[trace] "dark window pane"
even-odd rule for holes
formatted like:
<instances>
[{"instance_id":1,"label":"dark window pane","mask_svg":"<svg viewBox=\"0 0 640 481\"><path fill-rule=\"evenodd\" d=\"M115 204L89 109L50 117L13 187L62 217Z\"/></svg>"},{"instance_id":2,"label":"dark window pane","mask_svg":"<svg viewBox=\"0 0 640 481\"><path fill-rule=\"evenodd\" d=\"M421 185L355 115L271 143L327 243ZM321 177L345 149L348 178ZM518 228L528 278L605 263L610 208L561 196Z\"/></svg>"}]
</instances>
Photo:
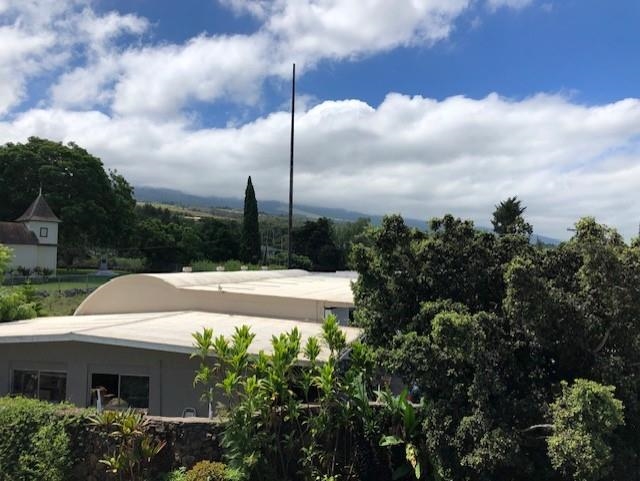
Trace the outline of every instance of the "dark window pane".
<instances>
[{"instance_id":1,"label":"dark window pane","mask_svg":"<svg viewBox=\"0 0 640 481\"><path fill-rule=\"evenodd\" d=\"M21 395L26 397L35 398L37 397L38 381L38 375L37 371L14 370L13 375L12 394Z\"/></svg>"},{"instance_id":2,"label":"dark window pane","mask_svg":"<svg viewBox=\"0 0 640 481\"><path fill-rule=\"evenodd\" d=\"M145 376L121 376L120 385L120 396L130 407L137 408L149 408L149 378Z\"/></svg>"},{"instance_id":3,"label":"dark window pane","mask_svg":"<svg viewBox=\"0 0 640 481\"><path fill-rule=\"evenodd\" d=\"M39 399L52 402L61 402L66 400L66 380L67 376L66 373L56 372L47 372L41 371L40 376Z\"/></svg>"},{"instance_id":4,"label":"dark window pane","mask_svg":"<svg viewBox=\"0 0 640 481\"><path fill-rule=\"evenodd\" d=\"M102 401L102 405L106 407L110 401L117 400L118 396L118 374L109 374L93 373L91 379L91 404L95 406L97 403L97 391L100 390Z\"/></svg>"}]
</instances>

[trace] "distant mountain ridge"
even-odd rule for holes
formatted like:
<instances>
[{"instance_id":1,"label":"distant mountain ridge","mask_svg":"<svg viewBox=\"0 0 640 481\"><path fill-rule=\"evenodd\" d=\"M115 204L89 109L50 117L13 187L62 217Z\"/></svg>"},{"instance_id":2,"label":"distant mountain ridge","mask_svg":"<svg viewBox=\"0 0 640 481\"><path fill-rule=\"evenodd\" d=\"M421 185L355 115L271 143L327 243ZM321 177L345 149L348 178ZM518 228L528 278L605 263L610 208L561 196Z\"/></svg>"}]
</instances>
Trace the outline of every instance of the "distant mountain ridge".
<instances>
[{"instance_id":1,"label":"distant mountain ridge","mask_svg":"<svg viewBox=\"0 0 640 481\"><path fill-rule=\"evenodd\" d=\"M179 205L185 207L243 209L244 203L243 199L230 197L200 196L183 192L175 189L144 186L135 186L135 198L142 202L156 202ZM369 218L374 225L379 225L383 219L383 215L372 215L346 209L294 204L294 214L305 217L312 218L326 217L338 221L354 221L361 218ZM259 211L271 215L288 215L288 204L280 201L270 200L258 200ZM404 217L405 223L410 226L425 230L427 223L427 219L422 220ZM548 244L559 244L560 240L533 233L532 238ZM492 231L489 227L477 226L479 230Z\"/></svg>"}]
</instances>

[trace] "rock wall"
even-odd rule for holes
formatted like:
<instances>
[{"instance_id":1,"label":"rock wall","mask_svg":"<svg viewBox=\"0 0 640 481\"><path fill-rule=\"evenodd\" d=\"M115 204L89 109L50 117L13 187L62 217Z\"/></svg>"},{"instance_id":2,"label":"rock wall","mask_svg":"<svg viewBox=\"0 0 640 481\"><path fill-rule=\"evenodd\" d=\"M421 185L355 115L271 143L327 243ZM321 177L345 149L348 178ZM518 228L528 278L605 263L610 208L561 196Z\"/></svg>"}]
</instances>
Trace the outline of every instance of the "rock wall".
<instances>
[{"instance_id":1,"label":"rock wall","mask_svg":"<svg viewBox=\"0 0 640 481\"><path fill-rule=\"evenodd\" d=\"M149 416L148 432L152 434L155 440L165 441L166 445L153 462L153 471L157 473L163 473L182 466L189 468L199 461L204 460L221 461L221 451L219 444L221 429L220 423L201 418L170 418ZM116 479L107 473L105 466L98 461L104 456L105 444L111 442L104 433L93 427L86 422L81 422L68 425L74 460L73 477L70 481L105 481Z\"/></svg>"}]
</instances>

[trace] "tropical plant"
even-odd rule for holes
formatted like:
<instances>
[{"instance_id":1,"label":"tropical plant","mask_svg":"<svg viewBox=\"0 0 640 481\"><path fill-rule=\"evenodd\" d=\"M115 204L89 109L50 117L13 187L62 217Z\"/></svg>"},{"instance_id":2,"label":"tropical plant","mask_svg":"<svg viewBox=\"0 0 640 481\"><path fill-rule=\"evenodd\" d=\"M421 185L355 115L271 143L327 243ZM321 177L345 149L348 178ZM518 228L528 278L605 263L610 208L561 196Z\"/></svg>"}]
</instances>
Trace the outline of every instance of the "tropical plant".
<instances>
[{"instance_id":1,"label":"tropical plant","mask_svg":"<svg viewBox=\"0 0 640 481\"><path fill-rule=\"evenodd\" d=\"M163 449L166 443L155 440L147 431L148 421L142 413L133 410L119 411L112 411L107 410L96 414L90 418L90 424L106 435L107 452L104 458L100 459L100 463L106 466L108 472L117 476L120 481L144 481L148 479L152 459Z\"/></svg>"},{"instance_id":2,"label":"tropical plant","mask_svg":"<svg viewBox=\"0 0 640 481\"><path fill-rule=\"evenodd\" d=\"M380 441L380 446L390 448L390 464L392 464L394 480L413 475L417 479L421 479L425 460L426 452L421 434L421 421L416 408L408 399L408 392L405 388L397 397L386 391L381 393L382 406L385 413L390 419L390 425L394 431L383 436ZM404 447L404 456L399 466L394 466L393 450L397 447Z\"/></svg>"},{"instance_id":3,"label":"tropical plant","mask_svg":"<svg viewBox=\"0 0 640 481\"><path fill-rule=\"evenodd\" d=\"M346 346L345 336L334 316L329 316L323 325L321 339L310 337L302 346L300 332L296 329L272 338L272 354L259 353L255 358L247 354L254 335L245 327L237 329L230 340L214 336L210 329L194 334L195 348L194 356L202 360L194 382L204 387L205 398L210 401L218 395L225 401L218 408L226 420L221 446L229 467L229 477L246 480L261 479L285 480L300 479L373 479L365 473L376 464L369 459L381 434L374 420L374 412L370 405L371 390L366 382L370 377L371 357L364 345L358 344L351 368L344 370L341 360Z\"/></svg>"}]
</instances>

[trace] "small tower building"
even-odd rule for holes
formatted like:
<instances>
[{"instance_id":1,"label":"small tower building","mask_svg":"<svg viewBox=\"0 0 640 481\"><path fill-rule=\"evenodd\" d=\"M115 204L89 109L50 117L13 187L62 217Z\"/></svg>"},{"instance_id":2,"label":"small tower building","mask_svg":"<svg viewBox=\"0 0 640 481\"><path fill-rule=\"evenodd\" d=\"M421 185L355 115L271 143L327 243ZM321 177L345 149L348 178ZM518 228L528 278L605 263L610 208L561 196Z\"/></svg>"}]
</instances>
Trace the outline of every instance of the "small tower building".
<instances>
[{"instance_id":1,"label":"small tower building","mask_svg":"<svg viewBox=\"0 0 640 481\"><path fill-rule=\"evenodd\" d=\"M55 273L57 265L58 228L61 221L53 212L40 191L38 196L21 216L14 222L0 222L0 242L13 250L13 257L9 267L22 267L30 269L38 268L49 269Z\"/></svg>"}]
</instances>

